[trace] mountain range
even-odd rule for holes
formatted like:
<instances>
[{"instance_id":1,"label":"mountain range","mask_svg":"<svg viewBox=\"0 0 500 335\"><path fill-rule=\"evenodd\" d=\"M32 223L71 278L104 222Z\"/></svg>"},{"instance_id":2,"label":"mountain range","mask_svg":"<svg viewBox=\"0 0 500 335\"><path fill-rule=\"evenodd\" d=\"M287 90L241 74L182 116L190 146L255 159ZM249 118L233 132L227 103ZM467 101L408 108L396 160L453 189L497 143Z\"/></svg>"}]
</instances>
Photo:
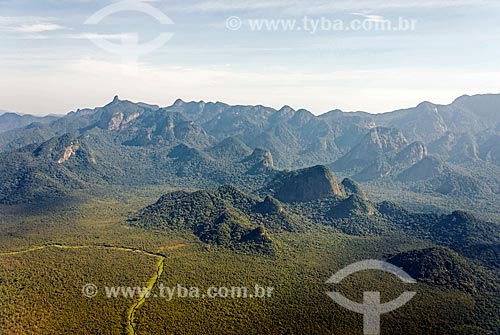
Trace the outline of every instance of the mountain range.
<instances>
[{"instance_id":1,"label":"mountain range","mask_svg":"<svg viewBox=\"0 0 500 335\"><path fill-rule=\"evenodd\" d=\"M37 116L29 115L24 115L0 110L0 133L15 129L24 127L36 122L43 124L49 123L57 119L59 116L50 115L41 117Z\"/></svg>"},{"instance_id":2,"label":"mountain range","mask_svg":"<svg viewBox=\"0 0 500 335\"><path fill-rule=\"evenodd\" d=\"M295 110L287 105L278 110L263 106L231 106L223 103L185 102L179 99L168 107L132 102L116 98L105 106L92 109L80 109L61 117L33 117L7 113L0 116L0 170L3 181L0 191L0 202L20 202L93 185L123 184L134 185L167 184L171 186L202 188L233 184L245 191L256 191L279 171L300 169L316 165L327 165L337 174L388 192L410 192L436 198L465 199L470 202L488 198L498 199L500 191L500 132L500 95L461 96L448 106L424 102L413 108L381 114L359 112L347 113L336 110L317 116L304 109Z\"/></svg>"},{"instance_id":3,"label":"mountain range","mask_svg":"<svg viewBox=\"0 0 500 335\"><path fill-rule=\"evenodd\" d=\"M7 245L34 241L63 248L59 240L67 238L74 246L83 241L93 246L139 251L162 258L157 270L157 279L161 276L167 252L166 272L170 279L183 274L187 283L200 274L204 284L212 270L219 279L261 276L295 294L288 297L281 292L280 309L270 313L285 313L279 324L295 326L302 331L304 314L314 322L313 328L331 332L340 316L325 296L325 282L332 270L366 257L384 259L401 268L418 281L419 302L411 306L410 320L397 315L392 334L408 328L410 334L432 333L449 334L492 333L499 325L500 218L500 95L462 96L447 106L424 102L416 107L383 114L333 111L318 116L286 106L278 110L263 106L231 106L223 103L185 102L179 99L167 107L121 100L117 97L103 107L76 110L60 117L34 117L7 113L0 115L0 210L4 213L1 236ZM164 304L152 322L136 323L141 327L157 325L157 316L165 314ZM319 310L328 312L325 323L316 322ZM236 307L247 318L245 306L238 303ZM297 306L297 314L289 314L289 306ZM96 273L107 272L100 264ZM49 286L60 280L45 280ZM199 305L190 309L199 315ZM353 332L349 324L343 333ZM443 315L434 312L443 306ZM351 289L359 293L356 283Z\"/></svg>"},{"instance_id":4,"label":"mountain range","mask_svg":"<svg viewBox=\"0 0 500 335\"><path fill-rule=\"evenodd\" d=\"M431 255L404 255L425 261L430 257L439 257L435 262L441 264L449 261L463 263L462 256L487 268L494 269L498 267L500 244L500 226L496 223L484 221L467 212L457 210L450 214L417 213L387 201L376 203L367 198L360 185L347 178L339 183L327 166L317 166L296 171L276 174L272 180L255 194L246 193L231 185L224 185L214 190L174 191L163 195L155 203L140 210L129 220L132 225L148 230L174 232L184 231L193 234L203 242L236 250L250 251L272 255L280 251L272 236L284 231L295 234L322 227L327 227L344 234L355 236L373 236L396 233L414 239L425 240L446 248L436 249L437 255L432 251ZM398 257L397 262L404 261Z\"/></svg>"}]
</instances>

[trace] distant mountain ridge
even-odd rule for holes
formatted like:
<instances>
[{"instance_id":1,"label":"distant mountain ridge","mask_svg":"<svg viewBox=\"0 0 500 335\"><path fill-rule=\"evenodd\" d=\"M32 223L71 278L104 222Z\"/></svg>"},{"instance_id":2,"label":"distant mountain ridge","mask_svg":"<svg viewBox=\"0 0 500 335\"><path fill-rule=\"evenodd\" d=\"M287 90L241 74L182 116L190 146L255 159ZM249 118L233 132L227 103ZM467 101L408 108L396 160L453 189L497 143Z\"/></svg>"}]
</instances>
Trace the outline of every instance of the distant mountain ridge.
<instances>
[{"instance_id":1,"label":"distant mountain ridge","mask_svg":"<svg viewBox=\"0 0 500 335\"><path fill-rule=\"evenodd\" d=\"M114 262L133 265L131 274L141 272L154 289L164 270L170 277L218 284L234 278L241 285L255 280L272 283L281 293L290 288L293 294L265 300L264 313L271 323L289 326L283 333L295 333L304 326L305 333L351 332L350 319L339 323L336 314L323 314L323 301L330 312L333 304L324 294L324 281L334 270L360 259L385 259L417 279L418 298L410 310L396 316L387 332L397 334L408 328L408 333L496 334L500 324L500 209L500 96L463 96L446 107L425 102L414 108L380 115L334 111L318 116L286 106L278 110L262 106L231 106L223 103L185 102L179 99L169 108L121 100L116 96L110 104L93 109L80 109L65 116L44 122L37 121L0 133L0 218L7 248L34 244L32 249L3 253L7 257L26 252L48 265L76 264L69 260L61 263L59 259L67 244L96 246L98 269L89 274L103 276L100 252L108 253ZM252 316L263 316L262 310L253 309L247 318L244 300L206 306L184 300L193 313L204 318L199 312L227 316L227 323L213 322L213 328L200 323L200 332L220 333L222 323L230 333L236 331L233 320L245 320L244 328L273 333ZM398 294L402 288L377 276L361 276L343 287L352 297L370 287L383 288L388 295ZM4 289L13 286L13 296L28 285L25 263L19 263L19 275L11 276L8 260L0 281ZM113 252L124 249L158 257L156 271L141 259L135 264ZM185 317L177 329L181 332L192 323L189 314L173 312ZM34 252L37 244L51 247L47 258ZM115 318L117 326L137 325L123 316ZM52 279L37 267L33 274ZM86 246L82 265L90 257ZM405 314L417 316L415 325ZM34 285L34 289L44 288L44 281ZM20 307L21 319L29 308ZM164 331L172 327L157 322ZM63 272L56 272L56 277L67 278ZM125 279L127 274L112 268ZM332 329L327 319L340 328ZM138 319L140 327L150 326ZM168 312L165 318L175 323ZM85 279L88 274L74 274ZM6 123L8 129L17 123Z\"/></svg>"},{"instance_id":2,"label":"distant mountain ridge","mask_svg":"<svg viewBox=\"0 0 500 335\"><path fill-rule=\"evenodd\" d=\"M461 96L449 105L438 105L426 102L414 108L382 114L371 114L360 112L347 113L337 110L316 116L305 110L295 110L287 105L278 110L262 106L232 106L219 102L185 102L179 99L171 106L162 108L158 106L121 100L116 96L109 105L91 110L85 109L70 113L50 125L53 133L70 132L96 127L112 131L129 133L128 143L138 145L161 144L176 137L191 137L206 142L211 137L218 141L231 137L237 138L250 147L265 147L273 153L278 166L294 168L317 164L329 164L340 158L358 145L362 136L370 133L375 136L373 129L393 128L399 130L399 134L384 134L384 141L394 141L404 137L409 144L418 141L426 146L430 153L450 158L463 147L458 141L467 134L472 149L471 158L496 160L498 155L492 144L500 126L500 95ZM10 134L12 141L27 134ZM6 148L6 139L0 139L0 148ZM28 137L23 144L30 144Z\"/></svg>"},{"instance_id":3,"label":"distant mountain ridge","mask_svg":"<svg viewBox=\"0 0 500 335\"><path fill-rule=\"evenodd\" d=\"M249 182L238 182L246 178L260 181L260 186L278 170L289 169L295 170L320 165L330 166L337 174L361 182L401 183L420 192L429 192L437 195L473 198L490 194L500 194L500 178L490 175L490 171L500 170L500 95L461 96L448 106L425 102L413 108L382 114L370 114L362 112L346 113L336 110L317 116L305 110L295 110L287 105L278 110L263 106L232 106L219 102L185 102L179 99L171 106L166 107L120 100L117 96L107 105L93 109L80 109L59 118L38 121L16 129L0 133L0 150L7 161L22 152L26 154L31 145L39 144L72 133L92 154L96 167L108 182L131 179L138 183L152 183L156 180L167 180L172 173L194 187L212 187L226 183L233 183L245 189ZM149 171L131 176L132 171ZM39 162L43 157L33 156L34 162ZM69 162L78 155L69 156Z\"/></svg>"},{"instance_id":4,"label":"distant mountain ridge","mask_svg":"<svg viewBox=\"0 0 500 335\"><path fill-rule=\"evenodd\" d=\"M48 124L63 116L56 116L54 115L42 116L26 115L5 111L0 111L0 133L24 127L36 122L43 124Z\"/></svg>"}]
</instances>

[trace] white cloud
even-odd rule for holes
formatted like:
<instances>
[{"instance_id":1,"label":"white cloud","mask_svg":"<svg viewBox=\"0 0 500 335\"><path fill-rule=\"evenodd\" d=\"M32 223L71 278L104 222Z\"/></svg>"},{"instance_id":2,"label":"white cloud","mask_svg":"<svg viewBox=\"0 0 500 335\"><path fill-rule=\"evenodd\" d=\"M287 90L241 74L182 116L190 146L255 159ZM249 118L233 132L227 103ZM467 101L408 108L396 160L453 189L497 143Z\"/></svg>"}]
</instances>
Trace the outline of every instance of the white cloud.
<instances>
[{"instance_id":1,"label":"white cloud","mask_svg":"<svg viewBox=\"0 0 500 335\"><path fill-rule=\"evenodd\" d=\"M386 20L383 16L370 14L360 13L351 13L352 15L359 16L365 18L365 21L376 22L385 22Z\"/></svg>"},{"instance_id":2,"label":"white cloud","mask_svg":"<svg viewBox=\"0 0 500 335\"><path fill-rule=\"evenodd\" d=\"M192 4L183 5L172 7L176 10L188 12L225 12L241 10L250 10L263 9L280 8L285 7L286 1L279 0L275 1L262 1L258 0L252 1L247 1L243 0L241 1L202 1ZM289 3L294 1L288 1Z\"/></svg>"},{"instance_id":3,"label":"white cloud","mask_svg":"<svg viewBox=\"0 0 500 335\"><path fill-rule=\"evenodd\" d=\"M19 27L13 27L13 30L21 32L30 33L38 33L50 31L61 30L66 28L62 26L57 24L51 23L34 23L36 24L24 25L23 25Z\"/></svg>"},{"instance_id":4,"label":"white cloud","mask_svg":"<svg viewBox=\"0 0 500 335\"><path fill-rule=\"evenodd\" d=\"M67 29L67 28L56 23L54 18L40 17L26 16L14 17L4 16L0 16L0 31L17 32L17 33L34 34L59 30Z\"/></svg>"},{"instance_id":5,"label":"white cloud","mask_svg":"<svg viewBox=\"0 0 500 335\"><path fill-rule=\"evenodd\" d=\"M75 39L92 39L101 38L109 40L125 40L134 38L134 34L130 34L125 33L119 34L109 34L87 33L78 33L76 34L65 34L61 36L59 36L60 38Z\"/></svg>"},{"instance_id":6,"label":"white cloud","mask_svg":"<svg viewBox=\"0 0 500 335\"><path fill-rule=\"evenodd\" d=\"M245 0L240 1L220 0L222 1L207 0L179 6L173 8L177 10L188 12L222 12L277 9L286 13L301 14L326 14L334 12L343 11L376 10L399 9L434 8L463 7L461 6L499 6L498 2L487 0L421 0L417 1L399 0L341 0L331 1L321 0L313 1L291 0L277 0L273 1L261 0L255 0L251 1Z\"/></svg>"}]
</instances>

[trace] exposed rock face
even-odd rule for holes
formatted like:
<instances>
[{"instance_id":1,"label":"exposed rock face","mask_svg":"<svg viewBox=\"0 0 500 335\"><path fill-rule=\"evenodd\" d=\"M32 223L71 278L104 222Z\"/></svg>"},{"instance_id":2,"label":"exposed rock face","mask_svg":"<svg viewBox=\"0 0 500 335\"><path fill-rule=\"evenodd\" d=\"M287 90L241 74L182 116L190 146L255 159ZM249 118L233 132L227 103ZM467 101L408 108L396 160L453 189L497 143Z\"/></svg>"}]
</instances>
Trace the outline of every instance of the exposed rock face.
<instances>
[{"instance_id":1,"label":"exposed rock face","mask_svg":"<svg viewBox=\"0 0 500 335\"><path fill-rule=\"evenodd\" d=\"M189 139L197 136L200 135L206 136L206 134L202 127L201 127L194 122L192 121L184 121L186 122L181 122L175 127L171 126L169 130L173 128L175 138L179 139L180 140L189 140Z\"/></svg>"},{"instance_id":2,"label":"exposed rock face","mask_svg":"<svg viewBox=\"0 0 500 335\"><path fill-rule=\"evenodd\" d=\"M124 116L123 112L118 112L120 113L116 113L113 115L108 123L108 125L107 129L111 131L115 131L119 130L124 118Z\"/></svg>"},{"instance_id":3,"label":"exposed rock face","mask_svg":"<svg viewBox=\"0 0 500 335\"><path fill-rule=\"evenodd\" d=\"M282 205L278 200L273 197L269 195L267 196L266 196L263 202L256 205L256 209L259 213L264 214L277 214L282 213L284 209Z\"/></svg>"},{"instance_id":4,"label":"exposed rock face","mask_svg":"<svg viewBox=\"0 0 500 335\"><path fill-rule=\"evenodd\" d=\"M69 145L65 150L63 156L56 162L59 164L61 164L69 160L69 159L72 155L76 155L76 153L79 149L79 145Z\"/></svg>"},{"instance_id":5,"label":"exposed rock face","mask_svg":"<svg viewBox=\"0 0 500 335\"><path fill-rule=\"evenodd\" d=\"M252 154L252 157L262 164L263 167L267 168L271 168L274 166L272 154L268 151L263 149L256 148Z\"/></svg>"},{"instance_id":6,"label":"exposed rock face","mask_svg":"<svg viewBox=\"0 0 500 335\"><path fill-rule=\"evenodd\" d=\"M472 134L465 134L458 139L456 144L452 151L453 151L452 160L458 162L475 161L479 160L479 148L476 140Z\"/></svg>"},{"instance_id":7,"label":"exposed rock face","mask_svg":"<svg viewBox=\"0 0 500 335\"><path fill-rule=\"evenodd\" d=\"M335 162L332 166L336 171L342 171L350 169L360 169L368 167L371 164L379 157L385 155L393 155L399 152L408 146L408 141L400 130L392 128L381 128L377 127L370 130L368 134L364 136L360 143L345 155Z\"/></svg>"},{"instance_id":8,"label":"exposed rock face","mask_svg":"<svg viewBox=\"0 0 500 335\"><path fill-rule=\"evenodd\" d=\"M175 107L181 107L185 105L186 104L183 100L179 98L179 99L176 100L173 105Z\"/></svg>"},{"instance_id":9,"label":"exposed rock face","mask_svg":"<svg viewBox=\"0 0 500 335\"><path fill-rule=\"evenodd\" d=\"M102 108L98 109L100 117L96 125L100 128L115 132L119 132L125 129L135 120L147 111L151 111L158 108L158 106L149 105L138 103L133 103L129 101L121 101L116 95L112 102ZM77 112L81 113L82 111Z\"/></svg>"},{"instance_id":10,"label":"exposed rock face","mask_svg":"<svg viewBox=\"0 0 500 335\"><path fill-rule=\"evenodd\" d=\"M55 137L43 143L33 152L36 157L44 157L56 162L59 164L66 162L80 150L80 144L78 138L73 134L66 134L60 137Z\"/></svg>"},{"instance_id":11,"label":"exposed rock face","mask_svg":"<svg viewBox=\"0 0 500 335\"><path fill-rule=\"evenodd\" d=\"M380 128L376 127L371 130L368 137L366 142L364 143L366 146L376 150L376 151L388 152L392 152L397 151L408 145L408 141L400 130L392 128Z\"/></svg>"},{"instance_id":12,"label":"exposed rock face","mask_svg":"<svg viewBox=\"0 0 500 335\"><path fill-rule=\"evenodd\" d=\"M269 169L273 169L274 165L273 158L271 152L260 148L258 148L253 151L253 153L242 161L242 163L246 163L249 167L249 173L259 173Z\"/></svg>"},{"instance_id":13,"label":"exposed rock face","mask_svg":"<svg viewBox=\"0 0 500 335\"><path fill-rule=\"evenodd\" d=\"M441 114L443 114L442 107L428 102L423 102L416 107L411 109L396 111L383 116L379 122L386 125L390 124L392 126L402 130L406 136L412 140L419 140L428 143L437 139L443 135L449 129L446 121Z\"/></svg>"},{"instance_id":14,"label":"exposed rock face","mask_svg":"<svg viewBox=\"0 0 500 335\"><path fill-rule=\"evenodd\" d=\"M429 144L429 149L432 153L437 155L444 156L449 155L453 148L454 144L456 140L455 136L452 132L448 131L443 136Z\"/></svg>"},{"instance_id":15,"label":"exposed rock face","mask_svg":"<svg viewBox=\"0 0 500 335\"><path fill-rule=\"evenodd\" d=\"M73 190L86 188L89 182L96 184L100 182L101 175L89 150L84 140L80 141L74 134L66 134L41 143L26 147L24 150L2 155L0 178L0 203L47 203L52 202L61 197L70 197Z\"/></svg>"},{"instance_id":16,"label":"exposed rock face","mask_svg":"<svg viewBox=\"0 0 500 335\"><path fill-rule=\"evenodd\" d=\"M331 171L325 166L320 165L291 172L283 173L276 178L269 186L269 189L273 191L276 198L282 201L289 202L305 202L323 198L334 195L340 197L344 197L345 193L343 189L336 179Z\"/></svg>"},{"instance_id":17,"label":"exposed rock face","mask_svg":"<svg viewBox=\"0 0 500 335\"><path fill-rule=\"evenodd\" d=\"M439 160L433 157L427 157L422 160L408 169L402 172L398 177L399 180L404 181L414 181L425 180L439 175L445 171L445 167L443 163Z\"/></svg>"},{"instance_id":18,"label":"exposed rock face","mask_svg":"<svg viewBox=\"0 0 500 335\"><path fill-rule=\"evenodd\" d=\"M355 149L352 153L352 159L367 160L372 160L374 153L387 153L396 152L402 149L408 145L408 142L401 131L393 128L377 128L370 129L369 133Z\"/></svg>"},{"instance_id":19,"label":"exposed rock face","mask_svg":"<svg viewBox=\"0 0 500 335\"><path fill-rule=\"evenodd\" d=\"M396 164L408 167L415 164L423 159L428 155L428 151L425 145L421 142L414 142L406 148L397 154L394 160Z\"/></svg>"},{"instance_id":20,"label":"exposed rock face","mask_svg":"<svg viewBox=\"0 0 500 335\"><path fill-rule=\"evenodd\" d=\"M140 113L138 112L133 113L125 117L124 113L122 112L118 112L113 115L108 123L108 125L107 129L111 131L119 131L125 129L130 122L136 119L140 116Z\"/></svg>"},{"instance_id":21,"label":"exposed rock face","mask_svg":"<svg viewBox=\"0 0 500 335\"><path fill-rule=\"evenodd\" d=\"M345 199L332 209L330 215L335 218L347 218L351 216L371 216L377 213L375 206L370 202L366 199L361 197L358 195L351 195L349 198Z\"/></svg>"},{"instance_id":22,"label":"exposed rock face","mask_svg":"<svg viewBox=\"0 0 500 335\"><path fill-rule=\"evenodd\" d=\"M245 242L264 243L270 243L271 241L270 239L267 235L264 227L263 226L259 226L259 227L253 230L249 233L241 238L240 242Z\"/></svg>"},{"instance_id":23,"label":"exposed rock face","mask_svg":"<svg viewBox=\"0 0 500 335\"><path fill-rule=\"evenodd\" d=\"M192 121L188 120L179 113L170 111L164 109L160 109L155 111L151 111L142 114L131 123L129 129L124 132L130 139L124 142L125 145L132 146L163 145L170 145L183 143L199 147L205 147L211 142L210 138L201 126Z\"/></svg>"},{"instance_id":24,"label":"exposed rock face","mask_svg":"<svg viewBox=\"0 0 500 335\"><path fill-rule=\"evenodd\" d=\"M363 198L367 197L366 196L364 192L358 183L349 178L345 178L342 182L342 186L343 186L346 193L346 194L351 195L358 195Z\"/></svg>"},{"instance_id":25,"label":"exposed rock face","mask_svg":"<svg viewBox=\"0 0 500 335\"><path fill-rule=\"evenodd\" d=\"M373 162L352 178L354 178L359 181L366 181L390 177L395 175L403 170L408 168L424 159L428 154L427 149L423 143L419 142L414 142L395 154L393 153L385 155L383 151L375 152ZM396 145L393 150L397 150Z\"/></svg>"}]
</instances>

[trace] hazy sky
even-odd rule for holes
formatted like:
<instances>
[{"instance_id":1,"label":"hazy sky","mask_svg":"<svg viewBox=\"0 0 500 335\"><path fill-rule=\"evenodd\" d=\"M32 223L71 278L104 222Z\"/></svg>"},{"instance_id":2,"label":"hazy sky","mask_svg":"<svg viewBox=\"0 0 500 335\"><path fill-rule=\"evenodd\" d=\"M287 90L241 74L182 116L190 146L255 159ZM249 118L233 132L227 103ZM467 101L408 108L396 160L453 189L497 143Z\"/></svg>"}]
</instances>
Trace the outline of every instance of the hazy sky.
<instances>
[{"instance_id":1,"label":"hazy sky","mask_svg":"<svg viewBox=\"0 0 500 335\"><path fill-rule=\"evenodd\" d=\"M100 106L110 101L116 93L123 99L169 105L178 97L187 100L222 101L233 104L263 104L278 108L286 104L296 108L306 108L317 114L338 108L348 111L382 112L415 105L424 100L446 104L462 94L500 93L500 1L462 0L385 0L300 0L176 1L164 0L131 2L114 7L105 7L117 1L93 0L0 0L0 109L36 114L65 113L76 108ZM101 37L111 43L133 44L135 34L141 46L163 33L174 33L173 37L161 47L135 57L129 52L116 53L98 46L88 38ZM399 19L416 20L415 30L386 31L339 29L338 22L343 22L347 28L354 20L375 22L388 21L397 26ZM295 21L294 29L252 29L251 25L263 19ZM85 24L86 20L103 8L130 8L124 11L104 13L97 24ZM145 6L149 9L149 13L135 10ZM329 29L327 22L336 24L336 29ZM312 31L313 24L318 24L316 31ZM310 25L304 26L304 17ZM168 24L166 16L174 23Z\"/></svg>"}]
</instances>

